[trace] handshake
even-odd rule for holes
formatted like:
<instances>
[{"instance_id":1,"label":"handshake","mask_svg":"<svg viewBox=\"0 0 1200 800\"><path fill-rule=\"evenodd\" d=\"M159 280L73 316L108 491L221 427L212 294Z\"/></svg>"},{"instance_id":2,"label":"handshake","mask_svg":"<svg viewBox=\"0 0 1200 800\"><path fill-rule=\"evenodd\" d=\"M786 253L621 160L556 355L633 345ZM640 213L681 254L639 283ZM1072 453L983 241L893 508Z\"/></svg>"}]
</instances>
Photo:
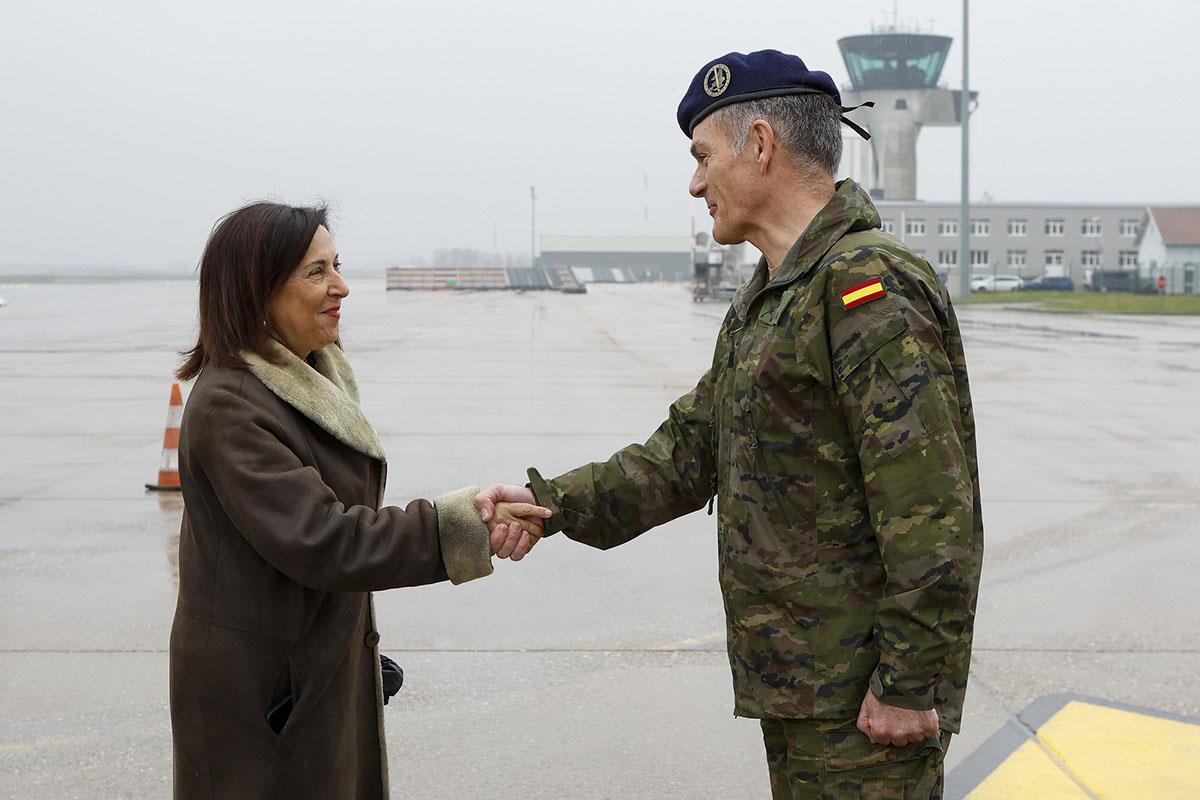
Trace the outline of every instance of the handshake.
<instances>
[{"instance_id":1,"label":"handshake","mask_svg":"<svg viewBox=\"0 0 1200 800\"><path fill-rule=\"evenodd\" d=\"M544 521L552 515L551 510L537 505L531 489L522 486L503 484L494 484L475 496L474 504L489 529L492 555L517 561L523 559L540 539L544 531Z\"/></svg>"}]
</instances>

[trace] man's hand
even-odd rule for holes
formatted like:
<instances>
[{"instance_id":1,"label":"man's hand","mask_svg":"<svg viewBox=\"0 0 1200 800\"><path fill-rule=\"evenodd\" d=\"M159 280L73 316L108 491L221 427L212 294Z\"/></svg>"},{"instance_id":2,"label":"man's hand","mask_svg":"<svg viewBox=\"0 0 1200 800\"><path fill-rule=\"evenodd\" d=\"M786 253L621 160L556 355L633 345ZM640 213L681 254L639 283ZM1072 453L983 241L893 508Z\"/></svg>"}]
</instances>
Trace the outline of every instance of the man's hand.
<instances>
[{"instance_id":1,"label":"man's hand","mask_svg":"<svg viewBox=\"0 0 1200 800\"><path fill-rule=\"evenodd\" d=\"M493 555L519 561L529 552L541 537L542 520L547 519L553 514L550 510L536 505L532 491L523 486L500 484L494 484L474 497L474 503L484 522L488 524ZM502 504L503 513L497 511L497 504Z\"/></svg>"},{"instance_id":2,"label":"man's hand","mask_svg":"<svg viewBox=\"0 0 1200 800\"><path fill-rule=\"evenodd\" d=\"M937 735L939 728L939 718L936 710L919 711L905 709L887 705L880 700L868 689L857 719L857 728L866 735L874 744L900 746L919 741L927 737Z\"/></svg>"}]
</instances>

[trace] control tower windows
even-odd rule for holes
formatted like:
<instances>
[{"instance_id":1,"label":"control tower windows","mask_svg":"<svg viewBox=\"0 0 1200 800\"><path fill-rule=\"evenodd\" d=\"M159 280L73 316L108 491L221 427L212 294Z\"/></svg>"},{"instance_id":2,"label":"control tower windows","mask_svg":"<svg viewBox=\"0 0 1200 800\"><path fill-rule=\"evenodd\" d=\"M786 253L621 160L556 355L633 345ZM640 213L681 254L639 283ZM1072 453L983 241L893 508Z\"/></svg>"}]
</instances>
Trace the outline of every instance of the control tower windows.
<instances>
[{"instance_id":1,"label":"control tower windows","mask_svg":"<svg viewBox=\"0 0 1200 800\"><path fill-rule=\"evenodd\" d=\"M873 34L841 38L838 43L853 86L855 90L936 88L952 40L948 37L924 34Z\"/></svg>"}]
</instances>

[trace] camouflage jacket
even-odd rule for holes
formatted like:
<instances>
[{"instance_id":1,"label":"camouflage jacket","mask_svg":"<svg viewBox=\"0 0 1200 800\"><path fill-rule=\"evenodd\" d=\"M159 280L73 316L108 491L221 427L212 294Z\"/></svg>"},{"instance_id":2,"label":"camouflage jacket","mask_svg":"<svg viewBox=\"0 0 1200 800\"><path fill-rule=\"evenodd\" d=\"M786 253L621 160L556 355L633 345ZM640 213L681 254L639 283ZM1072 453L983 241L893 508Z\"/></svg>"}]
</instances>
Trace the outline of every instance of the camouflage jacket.
<instances>
[{"instance_id":1,"label":"camouflage jacket","mask_svg":"<svg viewBox=\"0 0 1200 800\"><path fill-rule=\"evenodd\" d=\"M772 281L764 261L735 297L719 333L711 368L692 391L672 403L666 420L646 443L627 446L604 463L592 463L547 481L530 469L531 485L539 502L555 511L546 529L603 549L618 545L716 498L721 582L737 715L750 717L853 719L869 686L888 704L915 709L938 708L944 729L957 732L966 682L983 542L973 417L960 332L947 292L928 264L878 229L881 219L867 195L852 181L845 181L792 248Z\"/></svg>"}]
</instances>

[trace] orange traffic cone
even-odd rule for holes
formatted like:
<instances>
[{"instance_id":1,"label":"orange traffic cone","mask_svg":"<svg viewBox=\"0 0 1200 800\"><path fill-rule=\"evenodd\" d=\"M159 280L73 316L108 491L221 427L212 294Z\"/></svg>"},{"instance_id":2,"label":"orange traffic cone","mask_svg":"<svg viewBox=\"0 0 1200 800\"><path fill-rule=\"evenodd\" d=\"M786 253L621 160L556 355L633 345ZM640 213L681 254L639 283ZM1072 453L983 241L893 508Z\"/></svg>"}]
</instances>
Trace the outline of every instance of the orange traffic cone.
<instances>
[{"instance_id":1,"label":"orange traffic cone","mask_svg":"<svg viewBox=\"0 0 1200 800\"><path fill-rule=\"evenodd\" d=\"M146 484L146 489L156 491L181 491L181 487L178 466L178 449L180 437L180 427L183 410L182 394L178 383L174 383L171 390L167 423L164 435L162 456L156 484Z\"/></svg>"}]
</instances>

